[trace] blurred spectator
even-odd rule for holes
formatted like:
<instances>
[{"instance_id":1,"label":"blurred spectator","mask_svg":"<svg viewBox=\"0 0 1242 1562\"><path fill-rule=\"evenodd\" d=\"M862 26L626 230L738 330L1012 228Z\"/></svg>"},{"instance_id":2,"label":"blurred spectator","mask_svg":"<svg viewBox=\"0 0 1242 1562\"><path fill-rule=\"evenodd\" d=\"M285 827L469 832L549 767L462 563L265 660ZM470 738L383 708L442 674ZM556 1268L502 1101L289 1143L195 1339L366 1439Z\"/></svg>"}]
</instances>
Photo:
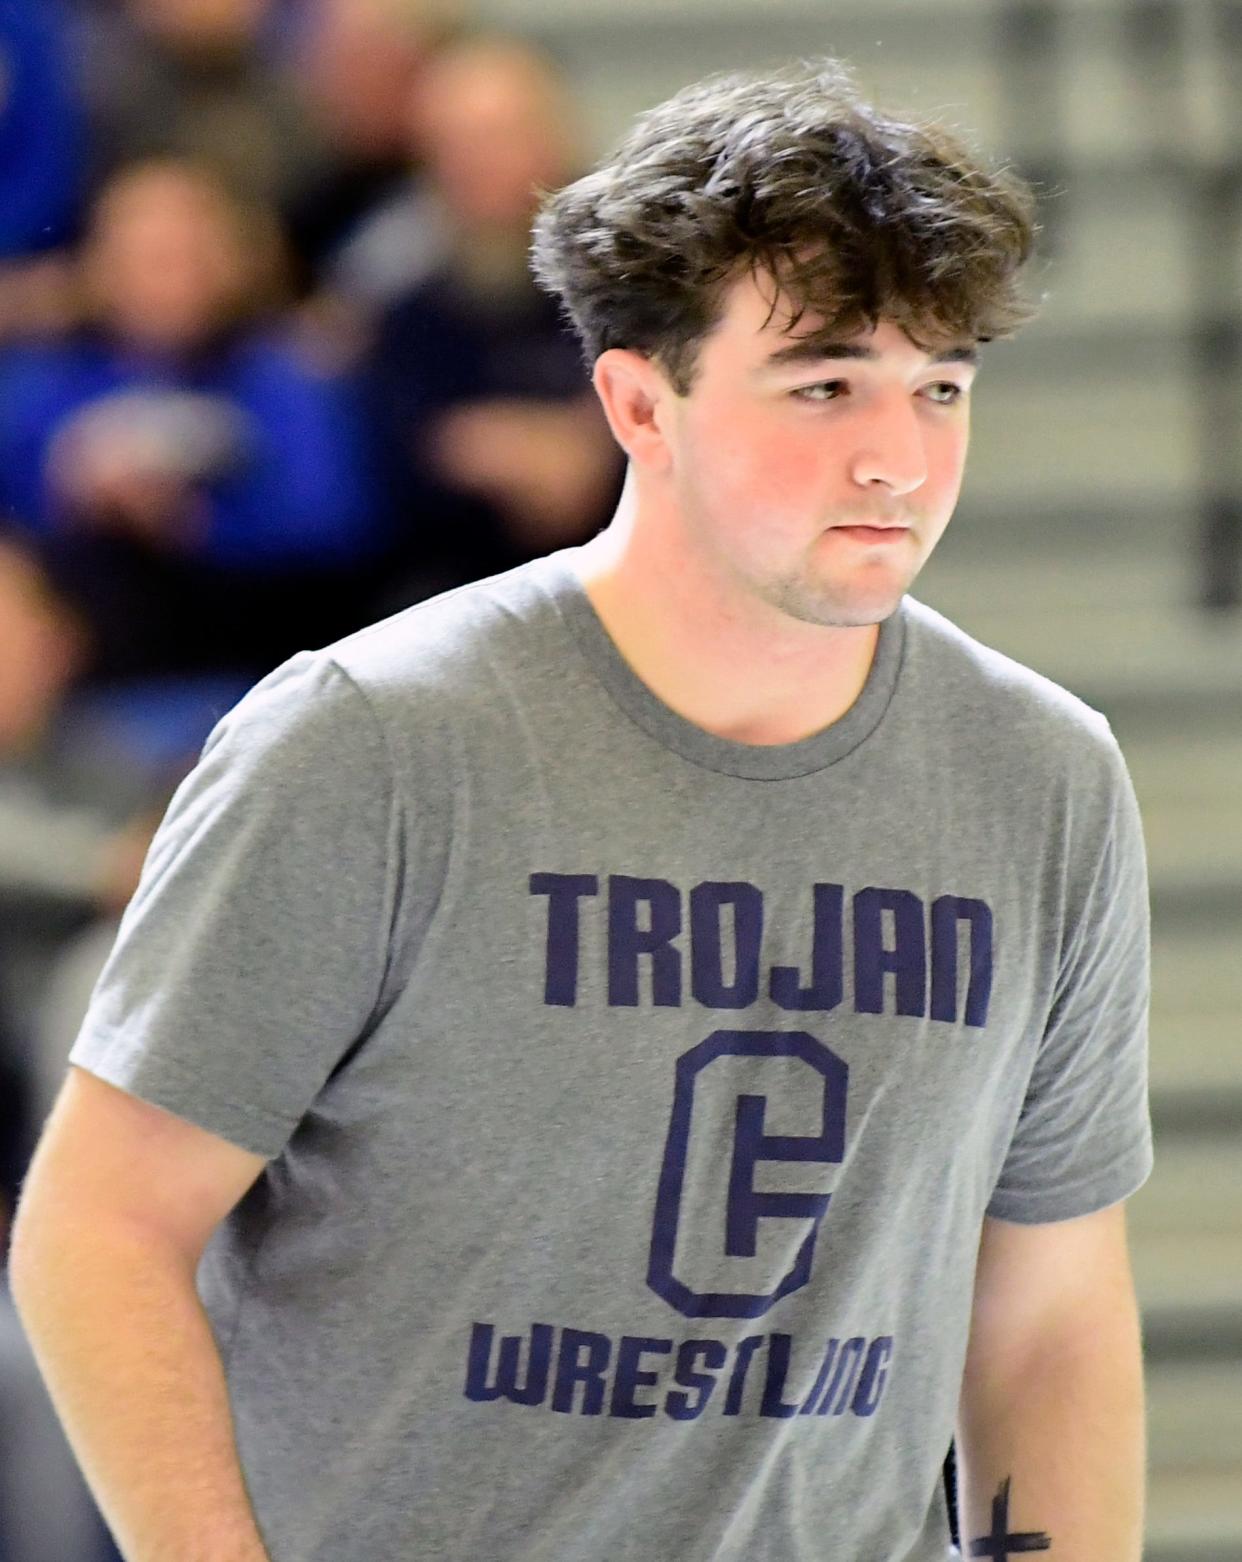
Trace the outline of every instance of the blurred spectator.
<instances>
[{"instance_id":1,"label":"blurred spectator","mask_svg":"<svg viewBox=\"0 0 1242 1562\"><path fill-rule=\"evenodd\" d=\"M54 963L66 940L95 918L116 918L131 895L154 823L151 811L163 798L171 778L151 773L143 766L125 764L118 746L100 742L101 727L76 722L71 695L87 664L90 638L81 618L58 591L32 548L0 535L0 767L0 1028L25 1060L39 1028L39 1005Z\"/></svg>"},{"instance_id":2,"label":"blurred spectator","mask_svg":"<svg viewBox=\"0 0 1242 1562\"><path fill-rule=\"evenodd\" d=\"M83 975L88 992L111 944L115 923L132 895L151 836L172 791L192 765L212 726L245 689L241 683L172 684L154 699L155 685L95 691L84 685L93 650L90 629L77 601L30 542L0 531L0 837L0 1074L8 1085L0 1146L0 1189L10 1192L32 1142L30 1128L50 1109L84 1005Z\"/></svg>"},{"instance_id":3,"label":"blurred spectator","mask_svg":"<svg viewBox=\"0 0 1242 1562\"><path fill-rule=\"evenodd\" d=\"M85 188L85 143L82 111L74 89L67 42L67 24L59 0L26 0L0 6L0 339L59 327L65 315L64 269L54 251L75 235Z\"/></svg>"},{"instance_id":4,"label":"blurred spectator","mask_svg":"<svg viewBox=\"0 0 1242 1562\"><path fill-rule=\"evenodd\" d=\"M62 344L11 349L0 357L0 498L11 517L54 547L59 568L77 579L91 613L101 677L231 669L260 673L291 650L353 626L350 574L366 560L376 529L358 408L349 386L327 374L264 313L277 269L273 225L262 211L232 198L211 173L190 163L163 160L124 170L105 188L94 213L80 268L90 325Z\"/></svg>"},{"instance_id":5,"label":"blurred spectator","mask_svg":"<svg viewBox=\"0 0 1242 1562\"><path fill-rule=\"evenodd\" d=\"M406 591L414 595L509 567L555 547L581 541L607 519L619 485L620 458L590 388L577 345L554 304L531 281L526 257L539 187L556 187L578 171L577 143L567 90L551 62L533 47L513 39L484 37L449 45L429 64L420 82L416 114L427 179L446 221L446 260L383 315L370 361L375 418L385 433L392 491L399 496L408 531Z\"/></svg>"},{"instance_id":6,"label":"blurred spectator","mask_svg":"<svg viewBox=\"0 0 1242 1562\"><path fill-rule=\"evenodd\" d=\"M84 26L80 71L91 109L93 158L98 178L106 178L119 166L158 156L183 157L212 165L239 192L284 214L300 207L330 160L329 149L316 134L293 81L270 57L266 32L275 10L274 0L124 0L94 14Z\"/></svg>"},{"instance_id":7,"label":"blurred spectator","mask_svg":"<svg viewBox=\"0 0 1242 1562\"><path fill-rule=\"evenodd\" d=\"M370 258L374 245L366 236L371 214L395 200L404 212L404 198L410 185L409 105L416 96L422 68L430 53L460 25L466 0L312 0L291 54L302 94L320 139L331 148L331 162L318 182L306 188L302 202L291 214L291 236L296 251L313 271L336 270L335 256L344 248L351 252L347 268L364 276L388 259L387 247L376 262ZM412 256L440 251L429 212L412 226L404 224L396 241Z\"/></svg>"},{"instance_id":8,"label":"blurred spectator","mask_svg":"<svg viewBox=\"0 0 1242 1562\"><path fill-rule=\"evenodd\" d=\"M34 554L0 535L0 900L0 1558L5 1562L100 1562L118 1555L109 1543L52 1410L3 1284L3 1257L9 1213L49 1099L50 1081L63 1075L69 1042L58 1041L59 1057L41 1055L41 1005L63 954L76 932L95 921L111 934L113 920L136 884L138 865L155 821L148 813L149 797L101 754L88 754L65 722L70 691L84 663L87 645L82 625L53 587Z\"/></svg>"}]
</instances>

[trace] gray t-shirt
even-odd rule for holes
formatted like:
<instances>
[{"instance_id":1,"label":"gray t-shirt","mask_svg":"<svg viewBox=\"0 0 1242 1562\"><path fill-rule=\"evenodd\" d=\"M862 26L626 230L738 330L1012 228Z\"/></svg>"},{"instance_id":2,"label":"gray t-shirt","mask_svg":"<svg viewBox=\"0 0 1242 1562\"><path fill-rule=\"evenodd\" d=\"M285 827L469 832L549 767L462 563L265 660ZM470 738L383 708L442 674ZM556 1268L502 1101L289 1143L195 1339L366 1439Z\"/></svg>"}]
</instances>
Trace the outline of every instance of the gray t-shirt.
<instances>
[{"instance_id":1,"label":"gray t-shirt","mask_svg":"<svg viewBox=\"0 0 1242 1562\"><path fill-rule=\"evenodd\" d=\"M78 1064L271 1160L209 1247L199 1278L227 1370L244 1473L273 1562L943 1562L949 1534L940 1472L954 1424L983 1216L1028 1223L1079 1217L1131 1195L1150 1171L1145 1034L1149 934L1141 828L1125 766L1105 720L1055 685L979 644L913 598L886 622L862 696L831 728L793 745L750 747L707 734L662 705L621 660L562 554L427 603L274 672L223 721L174 801L73 1055Z\"/></svg>"}]
</instances>

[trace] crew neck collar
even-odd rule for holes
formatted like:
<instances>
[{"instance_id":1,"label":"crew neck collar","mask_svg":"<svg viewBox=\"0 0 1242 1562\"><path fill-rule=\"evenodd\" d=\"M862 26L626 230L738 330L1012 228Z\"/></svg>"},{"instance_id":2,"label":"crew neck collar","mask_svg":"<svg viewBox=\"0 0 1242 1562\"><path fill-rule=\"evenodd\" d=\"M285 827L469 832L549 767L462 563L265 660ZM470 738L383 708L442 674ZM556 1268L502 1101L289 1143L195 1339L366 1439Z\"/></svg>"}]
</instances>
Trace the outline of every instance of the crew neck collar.
<instances>
[{"instance_id":1,"label":"crew neck collar","mask_svg":"<svg viewBox=\"0 0 1242 1562\"><path fill-rule=\"evenodd\" d=\"M849 754L873 732L884 717L896 687L905 641L907 615L905 598L895 613L880 624L875 653L863 688L857 700L837 721L801 740L787 744L759 745L738 742L710 733L671 709L651 691L624 659L596 611L570 561L569 549L540 560L542 583L588 664L617 704L643 731L667 748L704 768L746 779L763 780L791 779L823 769Z\"/></svg>"}]
</instances>

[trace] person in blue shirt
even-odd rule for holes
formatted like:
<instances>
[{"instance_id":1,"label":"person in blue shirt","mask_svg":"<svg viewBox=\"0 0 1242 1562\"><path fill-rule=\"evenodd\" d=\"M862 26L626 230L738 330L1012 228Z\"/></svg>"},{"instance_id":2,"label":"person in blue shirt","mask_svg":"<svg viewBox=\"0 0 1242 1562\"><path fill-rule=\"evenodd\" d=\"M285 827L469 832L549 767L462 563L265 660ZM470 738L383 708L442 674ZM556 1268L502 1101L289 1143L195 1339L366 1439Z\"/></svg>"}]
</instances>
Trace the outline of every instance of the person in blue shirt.
<instances>
[{"instance_id":1,"label":"person in blue shirt","mask_svg":"<svg viewBox=\"0 0 1242 1562\"><path fill-rule=\"evenodd\" d=\"M340 631L349 583L370 559L378 537L363 426L351 387L266 310L278 246L269 217L233 197L211 172L187 161L157 160L129 167L106 185L94 210L79 269L88 318L82 329L62 343L12 348L0 358L0 502L6 519L57 551L60 566L88 581L103 672L125 675L266 665L302 643Z\"/></svg>"},{"instance_id":2,"label":"person in blue shirt","mask_svg":"<svg viewBox=\"0 0 1242 1562\"><path fill-rule=\"evenodd\" d=\"M55 248L73 236L83 195L85 143L82 110L75 87L66 36L66 20L58 0L22 0L21 4L0 5L0 266Z\"/></svg>"},{"instance_id":3,"label":"person in blue shirt","mask_svg":"<svg viewBox=\"0 0 1242 1562\"><path fill-rule=\"evenodd\" d=\"M85 198L87 150L83 108L74 71L68 21L60 0L8 0L0 6L0 342L61 329L69 310L65 248L79 232Z\"/></svg>"}]
</instances>

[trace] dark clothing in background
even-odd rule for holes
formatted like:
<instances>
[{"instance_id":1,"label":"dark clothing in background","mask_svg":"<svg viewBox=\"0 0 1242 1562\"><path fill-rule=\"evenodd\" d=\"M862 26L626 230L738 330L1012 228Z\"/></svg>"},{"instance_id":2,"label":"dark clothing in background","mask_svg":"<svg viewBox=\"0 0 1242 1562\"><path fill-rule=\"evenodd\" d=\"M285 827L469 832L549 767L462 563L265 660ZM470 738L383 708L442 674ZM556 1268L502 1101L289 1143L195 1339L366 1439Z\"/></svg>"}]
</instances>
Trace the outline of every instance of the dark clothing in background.
<instances>
[{"instance_id":1,"label":"dark clothing in background","mask_svg":"<svg viewBox=\"0 0 1242 1562\"><path fill-rule=\"evenodd\" d=\"M24 0L0 6L0 262L54 248L73 236L78 223L84 186L85 138L83 116L69 64L65 17L58 0Z\"/></svg>"},{"instance_id":2,"label":"dark clothing in background","mask_svg":"<svg viewBox=\"0 0 1242 1562\"><path fill-rule=\"evenodd\" d=\"M286 206L284 216L297 273L296 281L303 287L317 278L338 247L348 239L371 211L393 197L408 182L409 160L395 158L367 161L343 159L323 168L317 181L304 187Z\"/></svg>"},{"instance_id":3,"label":"dark clothing in background","mask_svg":"<svg viewBox=\"0 0 1242 1562\"><path fill-rule=\"evenodd\" d=\"M427 442L438 418L455 406L499 398L576 401L590 393L580 349L554 301L530 284L512 292L472 290L454 270L442 269L395 304L381 320L370 364L371 409L385 462L384 475L397 510L397 525L405 540L399 547L398 568L433 590L500 572L547 550L525 547L495 505L446 485L428 460ZM612 490L602 496L598 513L583 518L582 541L607 521L617 496Z\"/></svg>"},{"instance_id":4,"label":"dark clothing in background","mask_svg":"<svg viewBox=\"0 0 1242 1562\"><path fill-rule=\"evenodd\" d=\"M34 1129L28 1109L28 1080L17 1049L9 1035L0 1032L0 1231L4 1230L8 1217L15 1206L21 1180L33 1149ZM0 930L0 959L4 959L4 935ZM5 1553L2 1534L0 1537L0 1562L4 1562ZM3 1270L3 1257L0 1253L0 1270Z\"/></svg>"}]
</instances>

